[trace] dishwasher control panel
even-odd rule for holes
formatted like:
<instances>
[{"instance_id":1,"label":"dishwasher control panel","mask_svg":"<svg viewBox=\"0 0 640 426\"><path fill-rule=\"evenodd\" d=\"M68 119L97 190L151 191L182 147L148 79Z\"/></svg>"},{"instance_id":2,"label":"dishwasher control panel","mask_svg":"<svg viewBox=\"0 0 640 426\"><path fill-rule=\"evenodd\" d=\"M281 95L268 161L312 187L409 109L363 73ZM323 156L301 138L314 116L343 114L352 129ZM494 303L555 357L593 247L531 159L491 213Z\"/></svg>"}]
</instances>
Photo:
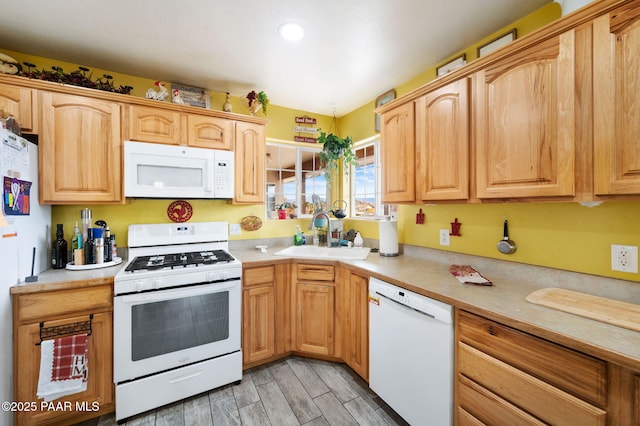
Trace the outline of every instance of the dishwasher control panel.
<instances>
[{"instance_id":1,"label":"dishwasher control panel","mask_svg":"<svg viewBox=\"0 0 640 426\"><path fill-rule=\"evenodd\" d=\"M425 314L431 317L447 323L453 323L453 311L451 306L439 301L382 281L376 278L371 278L369 285L369 299L371 303L379 304L384 302L384 299L400 304Z\"/></svg>"}]
</instances>

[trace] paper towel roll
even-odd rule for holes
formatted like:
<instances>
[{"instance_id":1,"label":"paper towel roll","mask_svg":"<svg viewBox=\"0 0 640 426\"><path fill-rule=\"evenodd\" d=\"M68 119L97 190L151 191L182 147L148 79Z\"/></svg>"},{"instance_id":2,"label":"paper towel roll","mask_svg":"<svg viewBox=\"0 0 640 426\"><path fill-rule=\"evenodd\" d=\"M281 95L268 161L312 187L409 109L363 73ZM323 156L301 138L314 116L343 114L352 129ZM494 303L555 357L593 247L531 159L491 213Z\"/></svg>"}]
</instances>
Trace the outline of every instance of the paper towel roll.
<instances>
[{"instance_id":1,"label":"paper towel roll","mask_svg":"<svg viewBox=\"0 0 640 426\"><path fill-rule=\"evenodd\" d=\"M379 222L379 254L382 256L398 256L398 245L397 222L389 217Z\"/></svg>"}]
</instances>

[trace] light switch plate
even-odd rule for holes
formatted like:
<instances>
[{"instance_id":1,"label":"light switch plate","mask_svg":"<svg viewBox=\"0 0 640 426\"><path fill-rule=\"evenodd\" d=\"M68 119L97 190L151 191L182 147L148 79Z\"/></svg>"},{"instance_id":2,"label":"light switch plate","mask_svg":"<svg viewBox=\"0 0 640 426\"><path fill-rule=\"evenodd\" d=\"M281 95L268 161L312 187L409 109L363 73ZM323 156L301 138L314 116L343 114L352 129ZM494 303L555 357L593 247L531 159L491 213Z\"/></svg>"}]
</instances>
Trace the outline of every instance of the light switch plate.
<instances>
[{"instance_id":1,"label":"light switch plate","mask_svg":"<svg viewBox=\"0 0 640 426\"><path fill-rule=\"evenodd\" d=\"M240 224L229 224L229 234L232 235L240 235L241 233L241 228Z\"/></svg>"}]
</instances>

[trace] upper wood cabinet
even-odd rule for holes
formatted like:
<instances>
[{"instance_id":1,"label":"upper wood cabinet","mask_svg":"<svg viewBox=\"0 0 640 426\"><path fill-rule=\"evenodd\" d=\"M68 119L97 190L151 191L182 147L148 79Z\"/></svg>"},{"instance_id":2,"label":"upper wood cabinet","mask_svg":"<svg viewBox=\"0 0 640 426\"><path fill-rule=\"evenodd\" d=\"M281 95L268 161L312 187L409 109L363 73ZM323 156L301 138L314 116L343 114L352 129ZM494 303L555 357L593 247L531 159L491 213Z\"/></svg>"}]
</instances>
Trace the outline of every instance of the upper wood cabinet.
<instances>
[{"instance_id":1,"label":"upper wood cabinet","mask_svg":"<svg viewBox=\"0 0 640 426\"><path fill-rule=\"evenodd\" d=\"M414 102L408 102L382 114L381 119L381 136L382 188L382 203L407 203L415 201L415 116Z\"/></svg>"},{"instance_id":2,"label":"upper wood cabinet","mask_svg":"<svg viewBox=\"0 0 640 426\"><path fill-rule=\"evenodd\" d=\"M265 201L265 157L266 153L265 140L265 125L243 122L235 122L234 165L235 195L232 203L245 204L263 204Z\"/></svg>"},{"instance_id":3,"label":"upper wood cabinet","mask_svg":"<svg viewBox=\"0 0 640 426\"><path fill-rule=\"evenodd\" d=\"M594 190L596 195L613 195L640 194L640 10L640 2L635 1L595 19L593 25L594 67L593 85L594 91Z\"/></svg>"},{"instance_id":4,"label":"upper wood cabinet","mask_svg":"<svg viewBox=\"0 0 640 426\"><path fill-rule=\"evenodd\" d=\"M36 108L36 90L27 88L13 86L4 84L0 84L0 110L14 117L24 132L37 133L37 114L35 114Z\"/></svg>"},{"instance_id":5,"label":"upper wood cabinet","mask_svg":"<svg viewBox=\"0 0 640 426\"><path fill-rule=\"evenodd\" d=\"M476 194L478 198L494 198L568 196L574 195L575 117L575 77L574 30L538 43L529 48L504 57L474 74L475 139L476 147Z\"/></svg>"},{"instance_id":6,"label":"upper wood cabinet","mask_svg":"<svg viewBox=\"0 0 640 426\"><path fill-rule=\"evenodd\" d=\"M427 94L416 101L416 170L416 201L451 200L466 200L469 196L469 103L468 99L469 81L466 77Z\"/></svg>"},{"instance_id":7,"label":"upper wood cabinet","mask_svg":"<svg viewBox=\"0 0 640 426\"><path fill-rule=\"evenodd\" d=\"M190 146L203 148L232 150L232 144L233 120L217 117L189 113L187 114L174 110L148 106L132 105L129 109L129 128L128 139L133 140L169 144L186 144Z\"/></svg>"},{"instance_id":8,"label":"upper wood cabinet","mask_svg":"<svg viewBox=\"0 0 640 426\"><path fill-rule=\"evenodd\" d=\"M214 117L192 114L187 114L187 144L190 146L204 148L228 150L232 150L232 143L233 121L226 119Z\"/></svg>"},{"instance_id":9,"label":"upper wood cabinet","mask_svg":"<svg viewBox=\"0 0 640 426\"><path fill-rule=\"evenodd\" d=\"M121 183L121 141L120 125L121 107L119 103L60 93L40 92L41 122L39 161L40 202L47 204L109 203L120 202L122 198Z\"/></svg>"},{"instance_id":10,"label":"upper wood cabinet","mask_svg":"<svg viewBox=\"0 0 640 426\"><path fill-rule=\"evenodd\" d=\"M181 113L177 111L160 108L134 105L128 107L129 113L129 131L127 139L146 142L150 142L179 145L181 141Z\"/></svg>"}]
</instances>

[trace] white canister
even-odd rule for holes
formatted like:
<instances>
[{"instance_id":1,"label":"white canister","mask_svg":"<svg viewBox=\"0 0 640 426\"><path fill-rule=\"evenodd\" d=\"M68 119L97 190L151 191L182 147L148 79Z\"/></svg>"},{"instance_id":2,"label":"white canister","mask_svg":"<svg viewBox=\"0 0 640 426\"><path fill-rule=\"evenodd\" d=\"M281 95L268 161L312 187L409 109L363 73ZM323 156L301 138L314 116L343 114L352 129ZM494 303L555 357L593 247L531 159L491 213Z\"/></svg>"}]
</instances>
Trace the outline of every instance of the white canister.
<instances>
[{"instance_id":1,"label":"white canister","mask_svg":"<svg viewBox=\"0 0 640 426\"><path fill-rule=\"evenodd\" d=\"M379 221L379 254L382 256L398 256L399 253L398 246L397 221L393 220L391 216L386 216L385 219Z\"/></svg>"}]
</instances>

